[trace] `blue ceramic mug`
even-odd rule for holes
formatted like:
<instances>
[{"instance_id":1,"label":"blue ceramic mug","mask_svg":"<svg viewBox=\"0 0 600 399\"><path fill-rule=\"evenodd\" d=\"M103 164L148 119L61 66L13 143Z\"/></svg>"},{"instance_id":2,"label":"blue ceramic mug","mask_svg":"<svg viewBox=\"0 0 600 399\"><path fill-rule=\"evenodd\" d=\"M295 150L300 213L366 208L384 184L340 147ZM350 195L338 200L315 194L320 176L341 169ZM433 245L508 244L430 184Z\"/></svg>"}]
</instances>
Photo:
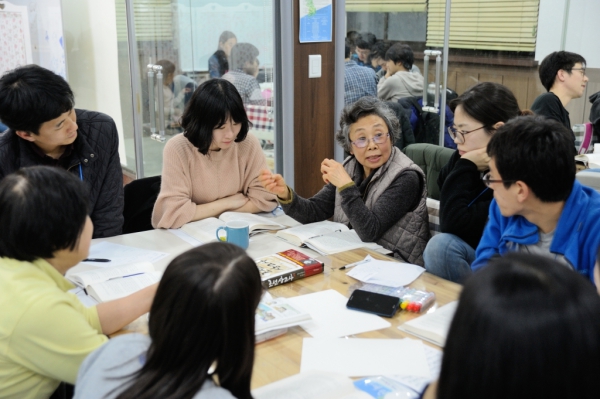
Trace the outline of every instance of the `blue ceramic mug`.
<instances>
[{"instance_id":1,"label":"blue ceramic mug","mask_svg":"<svg viewBox=\"0 0 600 399\"><path fill-rule=\"evenodd\" d=\"M225 241L236 245L244 249L247 249L249 245L249 226L248 222L242 221L228 221L225 226L219 227L216 231L216 236L219 241ZM220 231L225 231L225 235L221 236L219 235Z\"/></svg>"}]
</instances>

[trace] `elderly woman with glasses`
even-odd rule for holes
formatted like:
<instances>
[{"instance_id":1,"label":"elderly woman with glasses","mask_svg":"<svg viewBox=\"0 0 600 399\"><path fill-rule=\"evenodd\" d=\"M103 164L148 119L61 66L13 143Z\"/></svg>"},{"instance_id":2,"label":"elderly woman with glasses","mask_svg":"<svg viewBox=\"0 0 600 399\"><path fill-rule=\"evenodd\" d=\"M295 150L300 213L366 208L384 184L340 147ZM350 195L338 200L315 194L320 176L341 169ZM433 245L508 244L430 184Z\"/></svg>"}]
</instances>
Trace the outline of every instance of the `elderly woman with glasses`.
<instances>
[{"instance_id":1,"label":"elderly woman with glasses","mask_svg":"<svg viewBox=\"0 0 600 399\"><path fill-rule=\"evenodd\" d=\"M488 164L490 160L486 150L487 145L496 130L510 119L523 114L513 93L505 86L495 83L486 82L475 85L449 104L454 112L454 125L447 129L457 146L457 150L447 164L441 171L438 180L440 191L440 226L442 233L435 236L428 243L424 256L426 269L431 273L455 282L460 282L471 273L471 264L475 259L475 249L479 243L488 217L488 210L494 195L481 178L489 171Z\"/></svg>"},{"instance_id":2,"label":"elderly woman with glasses","mask_svg":"<svg viewBox=\"0 0 600 399\"><path fill-rule=\"evenodd\" d=\"M302 223L313 223L331 218L352 228L364 242L376 242L394 253L396 257L414 264L423 265L423 251L429 238L425 177L421 169L393 145L400 133L399 123L394 113L381 101L372 97L365 97L346 107L341 115L340 126L336 139L350 155L342 164L327 158L321 164L321 171L325 186L310 199L302 198L287 186L281 175L264 170L258 178L266 189L276 195L285 213Z\"/></svg>"}]
</instances>

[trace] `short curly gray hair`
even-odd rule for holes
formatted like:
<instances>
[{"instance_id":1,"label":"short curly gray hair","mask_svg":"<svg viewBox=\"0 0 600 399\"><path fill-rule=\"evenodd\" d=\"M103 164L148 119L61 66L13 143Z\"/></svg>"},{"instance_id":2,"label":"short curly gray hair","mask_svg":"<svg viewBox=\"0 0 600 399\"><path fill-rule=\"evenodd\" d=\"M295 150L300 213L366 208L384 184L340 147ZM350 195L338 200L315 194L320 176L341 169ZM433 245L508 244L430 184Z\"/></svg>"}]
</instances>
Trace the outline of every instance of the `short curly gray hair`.
<instances>
[{"instance_id":1,"label":"short curly gray hair","mask_svg":"<svg viewBox=\"0 0 600 399\"><path fill-rule=\"evenodd\" d=\"M354 103L345 107L340 118L340 129L336 134L336 140L342 146L346 152L350 153L352 149L352 145L349 137L351 126L363 117L370 115L376 115L383 119L387 126L392 144L399 138L401 131L398 119L393 111L382 101L374 97L363 97Z\"/></svg>"}]
</instances>

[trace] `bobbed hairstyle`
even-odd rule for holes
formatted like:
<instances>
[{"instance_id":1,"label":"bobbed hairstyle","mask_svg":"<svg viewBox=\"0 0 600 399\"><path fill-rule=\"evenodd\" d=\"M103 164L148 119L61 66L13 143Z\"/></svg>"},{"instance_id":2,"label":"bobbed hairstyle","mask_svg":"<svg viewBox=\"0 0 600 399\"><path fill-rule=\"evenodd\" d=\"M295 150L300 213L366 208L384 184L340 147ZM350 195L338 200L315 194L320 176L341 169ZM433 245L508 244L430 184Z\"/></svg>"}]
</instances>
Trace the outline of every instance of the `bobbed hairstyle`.
<instances>
[{"instance_id":1,"label":"bobbed hairstyle","mask_svg":"<svg viewBox=\"0 0 600 399\"><path fill-rule=\"evenodd\" d=\"M387 126L390 137L391 143L395 143L400 135L401 131L399 122L394 112L382 101L375 97L361 97L354 103L347 106L343 109L340 119L340 128L336 133L336 140L344 149L348 153L352 152L352 145L350 137L351 126L360 119L366 116L373 115L380 116Z\"/></svg>"},{"instance_id":2,"label":"bobbed hairstyle","mask_svg":"<svg viewBox=\"0 0 600 399\"><path fill-rule=\"evenodd\" d=\"M257 58L259 54L259 51L257 47L250 43L237 43L232 47L230 55L231 66L234 70L238 69L244 70L247 63L252 64Z\"/></svg>"},{"instance_id":3,"label":"bobbed hairstyle","mask_svg":"<svg viewBox=\"0 0 600 399\"><path fill-rule=\"evenodd\" d=\"M541 83L545 87L547 91L550 91L555 81L558 71L562 69L570 74L573 68L576 63L581 63L585 69L586 61L584 57L575 53L564 51L557 51L548 55L543 59L538 71Z\"/></svg>"},{"instance_id":4,"label":"bobbed hairstyle","mask_svg":"<svg viewBox=\"0 0 600 399\"><path fill-rule=\"evenodd\" d=\"M35 166L21 169L4 177L0 184L0 256L30 262L40 258L47 259L53 258L56 251L64 249L75 250L89 213L89 200L86 186L72 174L60 168L43 166Z\"/></svg>"},{"instance_id":5,"label":"bobbed hairstyle","mask_svg":"<svg viewBox=\"0 0 600 399\"><path fill-rule=\"evenodd\" d=\"M494 161L500 176L502 180L523 181L542 202L552 202L565 201L570 195L575 179L576 168L573 159L573 151L574 145L572 132L558 121L540 116L531 115L514 118L499 128L492 137L487 147L487 153ZM504 182L505 188L510 187L514 183Z\"/></svg>"},{"instance_id":6,"label":"bobbed hairstyle","mask_svg":"<svg viewBox=\"0 0 600 399\"><path fill-rule=\"evenodd\" d=\"M234 142L241 142L246 138L248 131L252 125L248 118L239 92L231 82L223 79L211 79L201 84L194 92L187 106L181 119L181 125L185 131L184 136L205 156L208 152L212 142L213 130L225 124L230 117L235 122L241 124L241 129Z\"/></svg>"},{"instance_id":7,"label":"bobbed hairstyle","mask_svg":"<svg viewBox=\"0 0 600 399\"><path fill-rule=\"evenodd\" d=\"M74 108L74 96L68 84L62 77L47 69L32 64L20 67L6 73L0 79L0 120L12 130L26 131L38 135L41 124L54 119Z\"/></svg>"},{"instance_id":8,"label":"bobbed hairstyle","mask_svg":"<svg viewBox=\"0 0 600 399\"><path fill-rule=\"evenodd\" d=\"M237 39L236 35L233 32L229 31L223 31L220 36L219 39L219 47L220 49L220 45L225 43L230 39Z\"/></svg>"},{"instance_id":9,"label":"bobbed hairstyle","mask_svg":"<svg viewBox=\"0 0 600 399\"><path fill-rule=\"evenodd\" d=\"M549 257L514 252L491 260L489 265L467 279L447 337L437 391L437 398L486 399L524 398L554 399L575 398L589 399L598 397L597 383L600 368L600 296L585 278Z\"/></svg>"},{"instance_id":10,"label":"bobbed hairstyle","mask_svg":"<svg viewBox=\"0 0 600 399\"><path fill-rule=\"evenodd\" d=\"M450 102L450 108L454 112L459 105L471 117L484 125L486 133L491 134L494 130L493 126L499 122L505 122L524 113L519 108L518 102L511 90L501 84L489 82L482 82L470 88L458 97Z\"/></svg>"},{"instance_id":11,"label":"bobbed hairstyle","mask_svg":"<svg viewBox=\"0 0 600 399\"><path fill-rule=\"evenodd\" d=\"M394 62L396 64L400 64L408 71L410 71L413 65L414 61L414 54L410 46L405 44L397 43L390 47L385 54L385 60Z\"/></svg>"},{"instance_id":12,"label":"bobbed hairstyle","mask_svg":"<svg viewBox=\"0 0 600 399\"><path fill-rule=\"evenodd\" d=\"M218 242L199 246L176 257L168 266L160 282L151 308L149 320L149 334L152 340L144 366L133 377L133 382L118 398L148 399L153 398L192 398L201 388L205 381L212 377L207 373L215 360L220 386L228 390L237 398L251 398L250 386L254 357L255 335L255 311L263 292L259 271L254 261L240 248L232 244Z\"/></svg>"}]
</instances>

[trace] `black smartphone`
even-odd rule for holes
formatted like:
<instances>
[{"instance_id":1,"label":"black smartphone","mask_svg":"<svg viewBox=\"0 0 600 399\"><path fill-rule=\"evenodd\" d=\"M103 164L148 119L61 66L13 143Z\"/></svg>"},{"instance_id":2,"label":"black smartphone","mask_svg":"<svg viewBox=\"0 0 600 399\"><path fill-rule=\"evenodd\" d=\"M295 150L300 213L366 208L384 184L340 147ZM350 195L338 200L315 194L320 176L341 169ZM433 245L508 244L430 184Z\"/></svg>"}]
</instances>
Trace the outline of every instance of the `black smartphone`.
<instances>
[{"instance_id":1,"label":"black smartphone","mask_svg":"<svg viewBox=\"0 0 600 399\"><path fill-rule=\"evenodd\" d=\"M348 301L346 306L350 309L368 312L371 313L386 317L393 317L399 308L399 298L392 296L371 292L360 290L358 289L353 292Z\"/></svg>"}]
</instances>

